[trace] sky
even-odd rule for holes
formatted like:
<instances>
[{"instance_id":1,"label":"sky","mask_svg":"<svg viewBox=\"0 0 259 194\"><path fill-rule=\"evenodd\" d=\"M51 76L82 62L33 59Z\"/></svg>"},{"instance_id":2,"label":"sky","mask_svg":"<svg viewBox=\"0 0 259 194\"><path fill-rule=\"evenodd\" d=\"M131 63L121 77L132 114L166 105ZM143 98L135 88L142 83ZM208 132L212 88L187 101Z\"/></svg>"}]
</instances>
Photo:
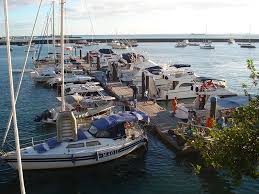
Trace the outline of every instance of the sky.
<instances>
[{"instance_id":1,"label":"sky","mask_svg":"<svg viewBox=\"0 0 259 194\"><path fill-rule=\"evenodd\" d=\"M259 34L259 0L66 0L65 7L65 33L77 35L90 34L170 34L181 34L198 33L219 34L233 34L246 33ZM10 27L11 35L30 35L40 0L8 0L9 4L9 9ZM38 22L36 26L36 35L41 34L43 25L50 8L51 0L43 0ZM0 1L0 36L3 36L3 8L2 1ZM55 0L56 12L56 28L58 28L60 19L59 6L60 8L59 0Z\"/></svg>"}]
</instances>

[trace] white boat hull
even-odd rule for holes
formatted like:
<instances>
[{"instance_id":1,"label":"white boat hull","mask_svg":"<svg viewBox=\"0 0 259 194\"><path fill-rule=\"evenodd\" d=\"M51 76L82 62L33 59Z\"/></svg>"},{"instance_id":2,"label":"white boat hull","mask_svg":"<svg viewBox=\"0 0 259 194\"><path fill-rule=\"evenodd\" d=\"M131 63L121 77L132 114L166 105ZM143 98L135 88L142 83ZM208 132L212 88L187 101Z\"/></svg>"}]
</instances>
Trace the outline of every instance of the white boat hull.
<instances>
[{"instance_id":1,"label":"white boat hull","mask_svg":"<svg viewBox=\"0 0 259 194\"><path fill-rule=\"evenodd\" d=\"M71 168L76 167L93 165L101 163L110 161L124 156L145 145L147 142L145 138L137 138L136 140L127 144L123 146L119 146L91 153L91 154L87 153L75 154L77 155L70 154L66 154L61 156L59 155L54 155L51 157L47 157L43 155L39 158L38 154L36 158L30 157L31 158L22 157L22 165L24 170L29 170L50 169ZM15 169L17 169L16 157L6 158L5 159L6 162Z\"/></svg>"}]
</instances>

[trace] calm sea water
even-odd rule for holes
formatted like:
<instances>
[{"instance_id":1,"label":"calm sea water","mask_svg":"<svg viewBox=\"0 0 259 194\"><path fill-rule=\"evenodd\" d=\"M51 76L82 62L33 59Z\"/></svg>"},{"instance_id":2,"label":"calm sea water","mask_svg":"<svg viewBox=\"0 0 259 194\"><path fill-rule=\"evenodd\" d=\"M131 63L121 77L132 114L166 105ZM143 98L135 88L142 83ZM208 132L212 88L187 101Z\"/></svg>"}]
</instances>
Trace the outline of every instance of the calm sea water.
<instances>
[{"instance_id":1,"label":"calm sea water","mask_svg":"<svg viewBox=\"0 0 259 194\"><path fill-rule=\"evenodd\" d=\"M25 172L25 181L27 193L72 193L76 194L89 193L104 193L108 194L119 193L137 193L141 194L158 193L179 193L183 194L204 193L217 194L240 193L259 193L259 182L248 178L244 178L242 185L238 187L233 185L228 179L221 175L217 174L205 174L195 175L187 163L183 161L176 161L174 152L169 149L153 134L149 133L149 144L147 153L141 150L116 161L96 166L73 169L33 172ZM251 57L257 62L259 62L259 49L242 49L235 45L228 45L225 43L216 43L216 50L202 50L197 47L175 48L173 43L140 43L136 50L148 56L155 62L164 63L186 63L191 64L196 73L200 75L226 79L229 87L239 93L242 93L241 84L248 81L249 72L245 69L246 59ZM21 138L30 137L41 134L56 132L53 128L42 125L33 121L34 116L46 109L54 106L58 104L55 98L57 95L56 91L33 83L30 79L28 74L26 74L23 81L21 93L17 104L18 124ZM0 92L1 90L0 101L1 105L0 112L1 119L0 126L0 140L1 140L10 110L10 102L5 51L5 47L0 46ZM3 167L0 166L0 194L19 193L19 186L17 175L2 173ZM20 68L23 62L25 53L23 47L13 46L14 51L12 52L14 68ZM99 46L84 48L87 49L97 49L107 46L101 45ZM20 74L14 74L16 84ZM13 131L11 130L9 135L9 139L13 138ZM31 67L31 60L28 65Z\"/></svg>"}]
</instances>

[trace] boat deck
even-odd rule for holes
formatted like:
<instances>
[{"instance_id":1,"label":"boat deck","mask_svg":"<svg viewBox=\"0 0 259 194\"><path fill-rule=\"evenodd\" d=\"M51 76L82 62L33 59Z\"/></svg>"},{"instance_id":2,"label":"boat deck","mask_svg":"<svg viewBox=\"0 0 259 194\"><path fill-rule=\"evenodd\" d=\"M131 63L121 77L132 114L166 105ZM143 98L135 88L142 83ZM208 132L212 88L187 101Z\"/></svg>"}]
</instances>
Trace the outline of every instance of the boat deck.
<instances>
[{"instance_id":1,"label":"boat deck","mask_svg":"<svg viewBox=\"0 0 259 194\"><path fill-rule=\"evenodd\" d=\"M126 86L124 86L119 82L114 82L112 83L107 83L107 86L106 87L110 94L114 96L119 100L129 100L131 99L132 101L133 91L130 87Z\"/></svg>"}]
</instances>

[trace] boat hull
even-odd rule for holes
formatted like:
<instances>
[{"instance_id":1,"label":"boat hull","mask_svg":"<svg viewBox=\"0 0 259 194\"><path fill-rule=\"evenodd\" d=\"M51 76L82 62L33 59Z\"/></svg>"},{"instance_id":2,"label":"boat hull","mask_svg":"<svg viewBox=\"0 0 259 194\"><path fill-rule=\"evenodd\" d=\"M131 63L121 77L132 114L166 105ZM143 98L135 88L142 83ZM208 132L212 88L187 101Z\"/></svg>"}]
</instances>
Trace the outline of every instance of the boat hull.
<instances>
[{"instance_id":1,"label":"boat hull","mask_svg":"<svg viewBox=\"0 0 259 194\"><path fill-rule=\"evenodd\" d=\"M83 166L88 166L106 162L122 157L130 153L147 144L147 138L139 138L124 146L117 147L104 150L97 151L90 154L89 153L85 154L84 153L78 154L66 154L66 157L62 156L55 156L49 157L42 155L42 157L32 158L34 157L22 157L22 162L23 170L57 169L64 168L71 168ZM17 169L16 157L11 158L3 158L9 165L15 169Z\"/></svg>"}]
</instances>

